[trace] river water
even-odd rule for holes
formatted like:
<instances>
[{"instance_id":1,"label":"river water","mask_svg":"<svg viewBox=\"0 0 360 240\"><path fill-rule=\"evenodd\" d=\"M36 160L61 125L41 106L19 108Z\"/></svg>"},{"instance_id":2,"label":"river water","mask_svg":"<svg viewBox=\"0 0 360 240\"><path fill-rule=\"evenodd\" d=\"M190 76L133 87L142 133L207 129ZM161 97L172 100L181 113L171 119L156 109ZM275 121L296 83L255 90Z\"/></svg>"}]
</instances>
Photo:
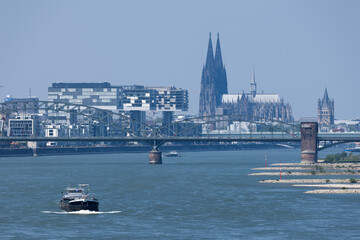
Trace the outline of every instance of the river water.
<instances>
[{"instance_id":1,"label":"river water","mask_svg":"<svg viewBox=\"0 0 360 240\"><path fill-rule=\"evenodd\" d=\"M185 152L178 158L163 158L163 165L147 165L148 153L122 154L58 156L0 158L0 204L1 208L0 223L0 239L62 239L66 238L115 239L360 239L360 199L359 195L323 195L303 194L307 189L277 184L259 184L258 180L279 178L264 176L248 176L252 168L264 167L264 155L268 154L268 164L281 162L299 162L300 156L299 150L269 150ZM100 212L96 214L79 213L69 214L61 211L58 202L65 187L87 182L100 201Z\"/></svg>"}]
</instances>

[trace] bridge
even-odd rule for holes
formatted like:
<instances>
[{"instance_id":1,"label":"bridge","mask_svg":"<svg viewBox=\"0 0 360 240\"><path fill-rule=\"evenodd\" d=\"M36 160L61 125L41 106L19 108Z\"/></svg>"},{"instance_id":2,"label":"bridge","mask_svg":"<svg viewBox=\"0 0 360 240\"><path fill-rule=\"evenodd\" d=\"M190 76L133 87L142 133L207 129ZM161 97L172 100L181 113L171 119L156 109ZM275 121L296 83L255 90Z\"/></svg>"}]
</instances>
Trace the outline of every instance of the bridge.
<instances>
[{"instance_id":1,"label":"bridge","mask_svg":"<svg viewBox=\"0 0 360 240\"><path fill-rule=\"evenodd\" d=\"M360 133L326 133L318 132L318 126L316 122L303 122L299 124L290 124L279 121L251 116L232 116L222 115L202 117L185 118L165 125L148 122L140 122L121 112L117 113L109 110L81 105L71 104L64 102L32 101L0 103L0 114L5 124L15 113L32 114L46 116L39 126L44 125L48 122L55 122L61 119L68 122L72 119L75 123L79 121L74 119L74 115L89 126L96 126L105 130L91 136L71 136L49 137L34 134L27 136L12 134L5 134L4 129L1 130L0 142L16 142L20 141L33 142L142 142L153 146L153 150L149 154L149 163L162 163L160 146L167 142L263 142L301 142L301 162L313 163L317 161L317 155L319 151L335 145L347 142L360 142ZM326 142L326 146L319 146L319 142Z\"/></svg>"}]
</instances>

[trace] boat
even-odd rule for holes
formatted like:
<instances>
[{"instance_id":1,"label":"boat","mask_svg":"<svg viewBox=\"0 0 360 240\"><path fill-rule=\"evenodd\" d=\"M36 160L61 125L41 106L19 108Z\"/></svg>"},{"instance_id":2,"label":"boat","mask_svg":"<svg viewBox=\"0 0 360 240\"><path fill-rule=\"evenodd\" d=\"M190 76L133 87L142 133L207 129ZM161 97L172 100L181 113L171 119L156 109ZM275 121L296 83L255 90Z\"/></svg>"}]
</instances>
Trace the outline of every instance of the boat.
<instances>
[{"instance_id":1,"label":"boat","mask_svg":"<svg viewBox=\"0 0 360 240\"><path fill-rule=\"evenodd\" d=\"M70 187L66 188L66 191L60 201L60 205L61 209L67 212L71 212L83 210L95 211L99 211L99 202L96 198L89 194L90 186L89 184L79 184L78 187Z\"/></svg>"},{"instance_id":2,"label":"boat","mask_svg":"<svg viewBox=\"0 0 360 240\"><path fill-rule=\"evenodd\" d=\"M345 150L345 151L350 152L360 152L360 147L356 146L355 148L350 148Z\"/></svg>"},{"instance_id":3,"label":"boat","mask_svg":"<svg viewBox=\"0 0 360 240\"><path fill-rule=\"evenodd\" d=\"M356 142L355 145L355 147L353 148L349 148L344 151L351 152L360 152L360 143Z\"/></svg>"},{"instance_id":4,"label":"boat","mask_svg":"<svg viewBox=\"0 0 360 240\"><path fill-rule=\"evenodd\" d=\"M171 152L164 154L164 156L169 157L178 157L181 155L176 151L171 151Z\"/></svg>"}]
</instances>

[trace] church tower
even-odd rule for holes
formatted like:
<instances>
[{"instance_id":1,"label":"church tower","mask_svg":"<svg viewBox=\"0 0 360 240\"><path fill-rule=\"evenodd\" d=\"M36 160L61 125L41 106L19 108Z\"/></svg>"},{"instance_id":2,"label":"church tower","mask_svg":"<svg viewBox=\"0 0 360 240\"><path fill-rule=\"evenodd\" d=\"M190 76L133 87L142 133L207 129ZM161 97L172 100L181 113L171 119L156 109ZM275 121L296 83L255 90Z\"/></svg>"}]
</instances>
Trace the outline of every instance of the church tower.
<instances>
[{"instance_id":1,"label":"church tower","mask_svg":"<svg viewBox=\"0 0 360 240\"><path fill-rule=\"evenodd\" d=\"M219 34L217 36L217 42L216 46L215 57L214 58L211 36L210 32L206 61L206 63L202 70L201 83L200 97L199 104L199 116L208 116L215 115L217 106L218 107L221 105L222 95L228 93L227 88L227 81L226 72L225 68L223 64L220 45Z\"/></svg>"},{"instance_id":2,"label":"church tower","mask_svg":"<svg viewBox=\"0 0 360 240\"><path fill-rule=\"evenodd\" d=\"M320 127L325 126L329 126L334 124L334 100L329 98L328 95L327 88L325 88L324 96L323 97L321 101L319 98L318 103L318 122L320 125Z\"/></svg>"}]
</instances>

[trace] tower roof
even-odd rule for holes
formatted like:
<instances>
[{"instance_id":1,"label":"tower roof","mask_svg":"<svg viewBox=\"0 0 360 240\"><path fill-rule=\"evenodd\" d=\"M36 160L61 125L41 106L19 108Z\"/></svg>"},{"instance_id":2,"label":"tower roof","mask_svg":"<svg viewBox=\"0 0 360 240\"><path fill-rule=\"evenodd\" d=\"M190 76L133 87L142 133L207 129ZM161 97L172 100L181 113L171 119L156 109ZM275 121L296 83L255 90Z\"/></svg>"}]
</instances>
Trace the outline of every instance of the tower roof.
<instances>
[{"instance_id":1,"label":"tower roof","mask_svg":"<svg viewBox=\"0 0 360 240\"><path fill-rule=\"evenodd\" d=\"M250 85L251 89L251 93L253 97L255 97L257 93L255 78L255 74L254 67L252 69L252 79Z\"/></svg>"},{"instance_id":2,"label":"tower roof","mask_svg":"<svg viewBox=\"0 0 360 240\"><path fill-rule=\"evenodd\" d=\"M327 88L325 88L324 97L323 95L322 104L323 106L328 104L329 103L329 99L328 95Z\"/></svg>"},{"instance_id":3,"label":"tower roof","mask_svg":"<svg viewBox=\"0 0 360 240\"><path fill-rule=\"evenodd\" d=\"M215 66L219 68L223 68L223 64L221 50L219 37L219 33L217 33L217 41L216 45L215 58Z\"/></svg>"},{"instance_id":4,"label":"tower roof","mask_svg":"<svg viewBox=\"0 0 360 240\"><path fill-rule=\"evenodd\" d=\"M253 66L252 73L252 79L251 83L255 83L255 71Z\"/></svg>"},{"instance_id":5,"label":"tower roof","mask_svg":"<svg viewBox=\"0 0 360 240\"><path fill-rule=\"evenodd\" d=\"M208 68L213 66L214 64L214 59L213 50L211 37L211 33L210 31L209 36L208 50L207 53L206 63L205 67Z\"/></svg>"}]
</instances>

